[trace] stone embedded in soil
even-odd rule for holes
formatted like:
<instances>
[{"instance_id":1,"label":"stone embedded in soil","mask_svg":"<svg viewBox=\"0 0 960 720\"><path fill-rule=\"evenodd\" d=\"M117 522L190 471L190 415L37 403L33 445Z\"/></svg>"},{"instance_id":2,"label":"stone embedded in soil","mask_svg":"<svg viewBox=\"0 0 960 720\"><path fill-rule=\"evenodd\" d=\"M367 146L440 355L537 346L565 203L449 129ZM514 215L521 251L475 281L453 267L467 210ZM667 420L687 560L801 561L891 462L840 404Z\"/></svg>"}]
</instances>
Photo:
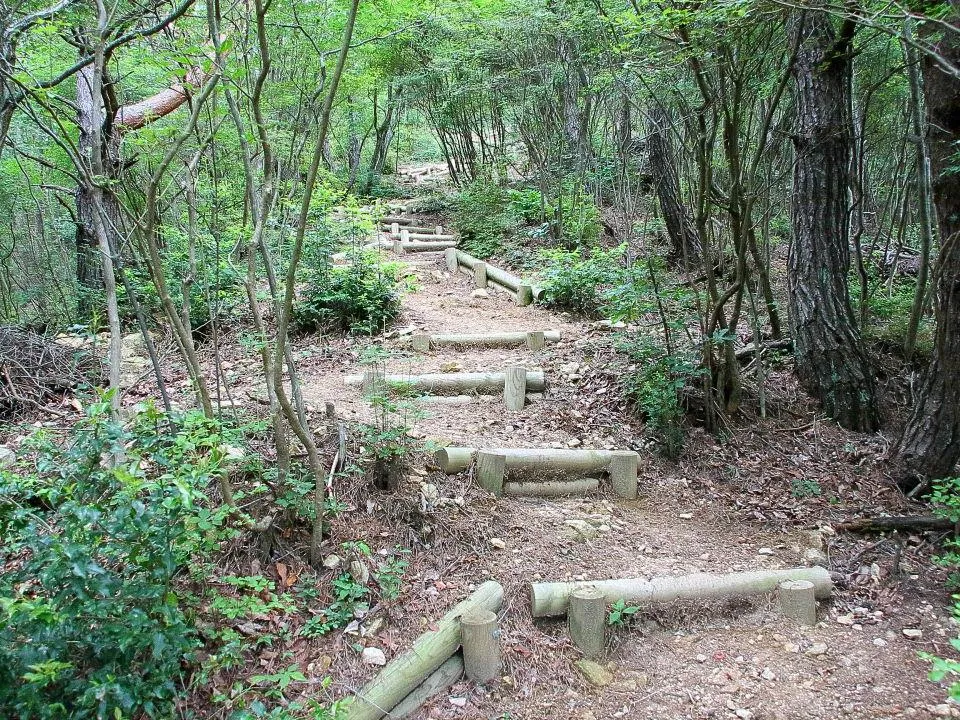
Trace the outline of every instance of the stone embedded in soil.
<instances>
[{"instance_id":1,"label":"stone embedded in soil","mask_svg":"<svg viewBox=\"0 0 960 720\"><path fill-rule=\"evenodd\" d=\"M596 687L604 687L612 683L614 677L612 673L603 666L591 660L585 659L576 661L575 665L587 681L592 685Z\"/></svg>"},{"instance_id":2,"label":"stone embedded in soil","mask_svg":"<svg viewBox=\"0 0 960 720\"><path fill-rule=\"evenodd\" d=\"M461 708L465 707L467 703L467 699L464 697L448 697L449 701L453 706Z\"/></svg>"},{"instance_id":3,"label":"stone embedded in soil","mask_svg":"<svg viewBox=\"0 0 960 720\"><path fill-rule=\"evenodd\" d=\"M757 552L758 555L764 555L771 556L775 554L775 551L771 548L765 547L761 547Z\"/></svg>"},{"instance_id":4,"label":"stone embedded in soil","mask_svg":"<svg viewBox=\"0 0 960 720\"><path fill-rule=\"evenodd\" d=\"M811 565L823 567L829 567L829 561L825 553L818 549L812 548L808 548L803 555L805 561Z\"/></svg>"},{"instance_id":5,"label":"stone embedded in soil","mask_svg":"<svg viewBox=\"0 0 960 720\"><path fill-rule=\"evenodd\" d=\"M808 656L815 657L821 656L826 654L828 649L826 644L822 643L814 643L811 647L806 650L804 654Z\"/></svg>"},{"instance_id":6,"label":"stone embedded in soil","mask_svg":"<svg viewBox=\"0 0 960 720\"><path fill-rule=\"evenodd\" d=\"M491 547L498 550L502 550L506 549L507 545L505 541L499 538L492 538L488 541Z\"/></svg>"},{"instance_id":7,"label":"stone embedded in soil","mask_svg":"<svg viewBox=\"0 0 960 720\"><path fill-rule=\"evenodd\" d=\"M363 649L361 656L362 661L364 664L376 666L382 666L386 665L386 658L384 652L380 648L368 647Z\"/></svg>"},{"instance_id":8,"label":"stone embedded in soil","mask_svg":"<svg viewBox=\"0 0 960 720\"><path fill-rule=\"evenodd\" d=\"M490 296L488 291L484 289L476 289L472 291L470 296L473 298L489 298Z\"/></svg>"},{"instance_id":9,"label":"stone embedded in soil","mask_svg":"<svg viewBox=\"0 0 960 720\"><path fill-rule=\"evenodd\" d=\"M331 569L335 569L341 565L342 560L339 556L335 554L331 554L324 558L323 563L324 567Z\"/></svg>"},{"instance_id":10,"label":"stone embedded in soil","mask_svg":"<svg viewBox=\"0 0 960 720\"><path fill-rule=\"evenodd\" d=\"M15 464L17 459L15 452L9 448L0 445L0 468L6 468Z\"/></svg>"},{"instance_id":11,"label":"stone embedded in soil","mask_svg":"<svg viewBox=\"0 0 960 720\"><path fill-rule=\"evenodd\" d=\"M909 639L914 640L918 640L922 638L923 634L922 630L915 628L905 628L902 630L902 634Z\"/></svg>"}]
</instances>

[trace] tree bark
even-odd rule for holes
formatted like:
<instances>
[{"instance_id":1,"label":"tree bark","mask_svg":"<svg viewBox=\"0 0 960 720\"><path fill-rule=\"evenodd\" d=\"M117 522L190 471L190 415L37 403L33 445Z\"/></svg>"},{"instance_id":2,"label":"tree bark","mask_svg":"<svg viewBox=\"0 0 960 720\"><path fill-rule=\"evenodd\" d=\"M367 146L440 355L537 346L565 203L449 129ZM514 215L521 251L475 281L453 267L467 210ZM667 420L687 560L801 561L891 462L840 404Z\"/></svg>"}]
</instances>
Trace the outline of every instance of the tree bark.
<instances>
[{"instance_id":1,"label":"tree bark","mask_svg":"<svg viewBox=\"0 0 960 720\"><path fill-rule=\"evenodd\" d=\"M801 381L814 396L821 400L826 413L847 428L869 433L879 428L879 418L874 393L873 372L868 362L850 301L847 278L850 267L848 210L851 145L847 78L851 67L851 45L855 25L848 21L838 33L826 11L806 11L793 16L790 32L799 49L793 71L796 86L797 126L793 140L796 154L793 179L792 225L794 235L788 258L788 292L797 371Z\"/></svg>"},{"instance_id":2,"label":"tree bark","mask_svg":"<svg viewBox=\"0 0 960 720\"><path fill-rule=\"evenodd\" d=\"M689 212L682 202L679 179L671 140L669 134L670 120L664 108L654 106L649 109L647 146L650 172L653 178L655 189L672 247L672 254L686 265L693 266L700 265L702 258L702 245Z\"/></svg>"},{"instance_id":3,"label":"tree bark","mask_svg":"<svg viewBox=\"0 0 960 720\"><path fill-rule=\"evenodd\" d=\"M957 142L960 137L960 81L928 55L924 59L923 78L925 87L929 153L933 183L933 193L941 238L941 246L934 273L936 288L935 306L936 326L934 354L908 422L892 453L900 464L905 480L915 477L930 479L951 476L960 456L960 174L956 169ZM933 49L955 68L960 66L960 28L955 9L948 20L953 27L933 42Z\"/></svg>"}]
</instances>

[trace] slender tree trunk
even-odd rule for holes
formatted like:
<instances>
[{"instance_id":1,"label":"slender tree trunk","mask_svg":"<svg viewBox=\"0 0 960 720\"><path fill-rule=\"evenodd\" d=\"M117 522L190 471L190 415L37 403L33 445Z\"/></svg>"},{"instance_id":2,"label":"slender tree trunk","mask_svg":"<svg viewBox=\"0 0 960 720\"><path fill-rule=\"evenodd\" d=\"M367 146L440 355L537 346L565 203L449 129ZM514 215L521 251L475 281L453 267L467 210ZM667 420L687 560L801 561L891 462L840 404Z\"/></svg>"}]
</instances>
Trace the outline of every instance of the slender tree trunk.
<instances>
[{"instance_id":1,"label":"slender tree trunk","mask_svg":"<svg viewBox=\"0 0 960 720\"><path fill-rule=\"evenodd\" d=\"M935 309L937 323L934 353L912 412L902 435L891 452L900 463L905 481L917 476L927 479L947 477L953 473L960 455L960 175L957 171L957 144L960 139L960 81L928 56L924 61L924 78L929 151L933 183L933 194L941 237L941 247L934 274L936 286ZM960 66L960 32L956 10L950 19L953 29L934 42L934 49L955 68Z\"/></svg>"},{"instance_id":2,"label":"slender tree trunk","mask_svg":"<svg viewBox=\"0 0 960 720\"><path fill-rule=\"evenodd\" d=\"M691 266L700 264L702 257L701 241L688 211L681 200L679 178L672 143L670 137L670 122L666 111L662 107L652 106L649 111L647 146L649 154L649 165L657 196L671 242L673 254Z\"/></svg>"},{"instance_id":3,"label":"slender tree trunk","mask_svg":"<svg viewBox=\"0 0 960 720\"><path fill-rule=\"evenodd\" d=\"M849 232L849 175L851 151L849 104L846 99L851 61L852 22L846 22L838 35L827 12L809 11L795 14L789 30L800 47L793 72L796 85L797 125L794 141L797 159L794 165L792 215L793 237L788 260L788 282L790 317L794 339L797 374L811 393L821 401L827 414L849 429L872 432L880 425L874 394L873 372L868 362L850 301L847 277L850 269Z\"/></svg>"}]
</instances>

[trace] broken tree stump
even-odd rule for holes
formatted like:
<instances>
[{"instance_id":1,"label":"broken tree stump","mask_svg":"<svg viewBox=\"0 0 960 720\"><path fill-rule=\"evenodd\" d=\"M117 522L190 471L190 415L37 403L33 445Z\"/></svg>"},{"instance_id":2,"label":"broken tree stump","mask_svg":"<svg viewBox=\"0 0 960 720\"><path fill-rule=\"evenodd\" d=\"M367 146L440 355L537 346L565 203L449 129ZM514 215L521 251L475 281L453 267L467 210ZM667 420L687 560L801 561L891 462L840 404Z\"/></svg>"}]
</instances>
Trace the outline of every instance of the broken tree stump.
<instances>
[{"instance_id":1,"label":"broken tree stump","mask_svg":"<svg viewBox=\"0 0 960 720\"><path fill-rule=\"evenodd\" d=\"M814 584L816 598L827 599L832 592L833 585L829 572L820 567L766 570L721 574L700 573L676 577L636 578L572 582L533 583L528 586L533 617L559 616L567 612L570 597L575 590L589 586L603 592L608 603L622 600L635 604L648 604L670 602L680 600L698 600L755 595L773 592L784 580L808 580Z\"/></svg>"},{"instance_id":2,"label":"broken tree stump","mask_svg":"<svg viewBox=\"0 0 960 720\"><path fill-rule=\"evenodd\" d=\"M488 610L475 610L461 616L461 631L464 668L467 678L478 683L486 683L498 676L501 665L500 646L497 614Z\"/></svg>"},{"instance_id":3,"label":"broken tree stump","mask_svg":"<svg viewBox=\"0 0 960 720\"><path fill-rule=\"evenodd\" d=\"M571 639L576 647L588 658L597 658L603 653L605 643L606 613L607 602L604 593L594 588L587 587L575 590L571 595L568 616L568 626Z\"/></svg>"},{"instance_id":4,"label":"broken tree stump","mask_svg":"<svg viewBox=\"0 0 960 720\"><path fill-rule=\"evenodd\" d=\"M780 583L777 587L781 611L784 617L796 621L801 625L811 627L815 625L817 621L816 592L814 583L808 580L787 580Z\"/></svg>"},{"instance_id":5,"label":"broken tree stump","mask_svg":"<svg viewBox=\"0 0 960 720\"><path fill-rule=\"evenodd\" d=\"M494 581L486 581L467 598L455 606L436 623L436 629L426 632L415 641L409 651L397 657L382 669L380 673L358 691L344 713L345 720L380 720L417 688L452 656L459 649L461 642L460 618L471 611L480 610L498 611L504 598L503 586Z\"/></svg>"},{"instance_id":6,"label":"broken tree stump","mask_svg":"<svg viewBox=\"0 0 960 720\"><path fill-rule=\"evenodd\" d=\"M518 411L523 410L526 398L527 382L527 372L525 368L514 366L506 368L505 373L504 398L505 406L508 411Z\"/></svg>"}]
</instances>

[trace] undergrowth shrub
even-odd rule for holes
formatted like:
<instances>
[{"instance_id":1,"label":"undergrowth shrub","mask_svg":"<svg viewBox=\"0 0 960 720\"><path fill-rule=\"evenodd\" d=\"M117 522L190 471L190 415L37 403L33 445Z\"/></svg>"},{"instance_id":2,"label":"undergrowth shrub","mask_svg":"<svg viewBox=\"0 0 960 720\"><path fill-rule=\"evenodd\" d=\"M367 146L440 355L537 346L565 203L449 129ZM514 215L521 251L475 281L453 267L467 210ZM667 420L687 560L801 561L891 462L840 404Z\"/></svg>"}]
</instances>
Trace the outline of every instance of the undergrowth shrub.
<instances>
[{"instance_id":1,"label":"undergrowth shrub","mask_svg":"<svg viewBox=\"0 0 960 720\"><path fill-rule=\"evenodd\" d=\"M225 470L227 447L239 442L234 433L197 413L169 418L148 407L125 426L109 421L107 402L95 403L63 444L39 431L28 443L36 460L29 469L24 462L0 473L0 561L6 569L0 579L0 716L30 718L168 717L183 683L184 667L200 643L187 608L170 587L175 575L187 561L214 550L225 531L226 508L204 509L204 492Z\"/></svg>"},{"instance_id":2,"label":"undergrowth shrub","mask_svg":"<svg viewBox=\"0 0 960 720\"><path fill-rule=\"evenodd\" d=\"M604 308L604 295L606 291L622 282L625 274L622 258L624 249L619 247L605 251L600 248L594 248L586 255L579 251L561 250L541 250L539 256L542 262L542 269L540 285L544 292L543 302L548 306L589 316L598 316Z\"/></svg>"},{"instance_id":3,"label":"undergrowth shrub","mask_svg":"<svg viewBox=\"0 0 960 720\"><path fill-rule=\"evenodd\" d=\"M399 315L401 308L400 264L380 262L374 253L358 251L351 254L348 265L330 265L311 272L307 288L294 309L294 320L299 330L306 332L321 330L335 330L366 334L375 334L382 331Z\"/></svg>"},{"instance_id":4,"label":"undergrowth shrub","mask_svg":"<svg viewBox=\"0 0 960 720\"><path fill-rule=\"evenodd\" d=\"M490 180L481 178L473 181L462 190L457 197L453 220L454 226L460 235L460 247L470 254L481 259L486 259L500 250L505 236L516 229L518 223L511 210L509 190Z\"/></svg>"},{"instance_id":5,"label":"undergrowth shrub","mask_svg":"<svg viewBox=\"0 0 960 720\"><path fill-rule=\"evenodd\" d=\"M960 523L960 477L941 479L935 483L930 498L934 513L955 523ZM924 652L920 656L932 664L929 677L934 682L949 681L949 698L954 702L960 702L960 660L940 656ZM953 537L945 542L945 552L936 560L951 571L947 585L954 590L960 590L960 539ZM953 594L952 615L960 621L960 594ZM950 638L950 646L960 654L960 637Z\"/></svg>"},{"instance_id":6,"label":"undergrowth shrub","mask_svg":"<svg viewBox=\"0 0 960 720\"><path fill-rule=\"evenodd\" d=\"M657 339L643 335L624 335L617 340L617 349L628 357L633 364L622 380L625 395L635 402L645 420L647 429L660 444L662 454L668 458L677 458L681 452L685 441L684 410L680 392L700 375L699 362L692 353L678 352L668 352Z\"/></svg>"}]
</instances>

